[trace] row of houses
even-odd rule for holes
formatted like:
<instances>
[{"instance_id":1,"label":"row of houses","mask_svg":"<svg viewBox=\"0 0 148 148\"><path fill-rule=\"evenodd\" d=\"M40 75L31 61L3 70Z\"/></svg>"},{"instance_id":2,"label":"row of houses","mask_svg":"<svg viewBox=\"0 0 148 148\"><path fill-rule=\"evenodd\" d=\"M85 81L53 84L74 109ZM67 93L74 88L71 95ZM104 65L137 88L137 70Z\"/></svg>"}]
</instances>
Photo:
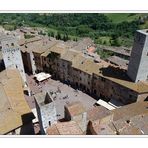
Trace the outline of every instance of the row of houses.
<instances>
[{"instance_id":1,"label":"row of houses","mask_svg":"<svg viewBox=\"0 0 148 148\"><path fill-rule=\"evenodd\" d=\"M140 81L136 83L132 82L130 78L126 75L126 70L118 66L113 65L100 59L95 55L92 56L84 54L83 50L86 50L91 47L90 41L89 44L84 43L83 49L78 49L82 46L83 40L80 47L78 43L58 41L54 39L50 38L45 38L35 39L30 42L24 42L20 47L22 54L24 66L28 70L32 73L44 71L50 73L54 79L57 79L77 89L79 89L89 94L98 99L101 98L107 101L111 99L115 99L125 104L131 103L136 101L143 100L148 96L148 85L147 81ZM34 61L35 72L27 67L33 67L33 65L30 61Z\"/></svg>"}]
</instances>

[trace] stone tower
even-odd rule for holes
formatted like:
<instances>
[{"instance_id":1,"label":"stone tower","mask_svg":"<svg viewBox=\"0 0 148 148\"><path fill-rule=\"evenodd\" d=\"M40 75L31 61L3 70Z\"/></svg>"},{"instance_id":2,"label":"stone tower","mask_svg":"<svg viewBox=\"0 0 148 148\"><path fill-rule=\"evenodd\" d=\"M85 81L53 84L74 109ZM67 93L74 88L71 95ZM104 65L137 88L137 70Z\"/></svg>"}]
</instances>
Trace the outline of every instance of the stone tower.
<instances>
[{"instance_id":1,"label":"stone tower","mask_svg":"<svg viewBox=\"0 0 148 148\"><path fill-rule=\"evenodd\" d=\"M136 33L134 41L133 49L132 50L129 64L127 73L129 77L130 77L133 82L143 81L148 80L148 30L138 30Z\"/></svg>"},{"instance_id":2,"label":"stone tower","mask_svg":"<svg viewBox=\"0 0 148 148\"><path fill-rule=\"evenodd\" d=\"M19 46L15 37L11 35L2 35L0 36L0 40L2 47L2 53L5 66L6 69L18 69L23 80L26 86L27 86L26 75L25 77L24 66L22 60L21 52L20 51Z\"/></svg>"},{"instance_id":3,"label":"stone tower","mask_svg":"<svg viewBox=\"0 0 148 148\"><path fill-rule=\"evenodd\" d=\"M57 123L57 114L55 104L50 93L46 92L42 92L38 93L34 95L35 99L36 108L39 121L41 134L46 134L46 131L48 127L56 123Z\"/></svg>"}]
</instances>

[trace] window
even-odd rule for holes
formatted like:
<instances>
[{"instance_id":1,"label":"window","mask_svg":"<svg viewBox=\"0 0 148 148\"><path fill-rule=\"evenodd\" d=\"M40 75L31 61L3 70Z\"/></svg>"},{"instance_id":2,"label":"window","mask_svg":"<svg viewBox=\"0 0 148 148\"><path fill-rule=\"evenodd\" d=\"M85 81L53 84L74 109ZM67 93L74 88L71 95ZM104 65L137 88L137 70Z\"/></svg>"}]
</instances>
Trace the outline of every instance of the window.
<instances>
[{"instance_id":1,"label":"window","mask_svg":"<svg viewBox=\"0 0 148 148\"><path fill-rule=\"evenodd\" d=\"M51 126L51 121L48 122L49 126Z\"/></svg>"},{"instance_id":2,"label":"window","mask_svg":"<svg viewBox=\"0 0 148 148\"><path fill-rule=\"evenodd\" d=\"M94 91L94 94L96 94L96 88Z\"/></svg>"},{"instance_id":3,"label":"window","mask_svg":"<svg viewBox=\"0 0 148 148\"><path fill-rule=\"evenodd\" d=\"M94 76L94 79L97 80L97 78L98 77Z\"/></svg>"},{"instance_id":4,"label":"window","mask_svg":"<svg viewBox=\"0 0 148 148\"><path fill-rule=\"evenodd\" d=\"M14 46L14 43L11 43L11 46Z\"/></svg>"},{"instance_id":5,"label":"window","mask_svg":"<svg viewBox=\"0 0 148 148\"><path fill-rule=\"evenodd\" d=\"M101 81L105 82L105 78L101 77Z\"/></svg>"}]
</instances>

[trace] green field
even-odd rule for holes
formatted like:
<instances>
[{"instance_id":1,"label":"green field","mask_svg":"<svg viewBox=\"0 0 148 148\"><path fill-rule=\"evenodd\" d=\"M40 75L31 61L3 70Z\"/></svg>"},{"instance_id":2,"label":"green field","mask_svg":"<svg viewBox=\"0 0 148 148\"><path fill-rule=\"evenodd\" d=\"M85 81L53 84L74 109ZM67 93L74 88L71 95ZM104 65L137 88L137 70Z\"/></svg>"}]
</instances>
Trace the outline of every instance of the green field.
<instances>
[{"instance_id":1,"label":"green field","mask_svg":"<svg viewBox=\"0 0 148 148\"><path fill-rule=\"evenodd\" d=\"M139 18L140 16L144 16L148 14L142 13L143 14L139 13L141 14L131 13L108 13L106 14L105 14L108 18L112 20L113 23L120 23L125 21L129 22L134 21L134 20Z\"/></svg>"}]
</instances>

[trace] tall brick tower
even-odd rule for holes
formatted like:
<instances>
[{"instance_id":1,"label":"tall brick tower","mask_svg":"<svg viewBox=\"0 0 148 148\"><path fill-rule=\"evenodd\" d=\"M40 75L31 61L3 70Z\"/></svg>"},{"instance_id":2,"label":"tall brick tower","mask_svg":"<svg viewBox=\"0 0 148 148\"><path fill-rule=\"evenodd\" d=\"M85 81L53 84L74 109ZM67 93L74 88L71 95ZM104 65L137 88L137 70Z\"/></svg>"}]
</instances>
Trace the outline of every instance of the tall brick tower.
<instances>
[{"instance_id":1,"label":"tall brick tower","mask_svg":"<svg viewBox=\"0 0 148 148\"><path fill-rule=\"evenodd\" d=\"M146 30L137 30L137 31L135 35L134 43L133 48L131 54L130 60L127 73L129 77L130 77L133 82L143 81L148 80L148 29L144 29Z\"/></svg>"}]
</instances>

